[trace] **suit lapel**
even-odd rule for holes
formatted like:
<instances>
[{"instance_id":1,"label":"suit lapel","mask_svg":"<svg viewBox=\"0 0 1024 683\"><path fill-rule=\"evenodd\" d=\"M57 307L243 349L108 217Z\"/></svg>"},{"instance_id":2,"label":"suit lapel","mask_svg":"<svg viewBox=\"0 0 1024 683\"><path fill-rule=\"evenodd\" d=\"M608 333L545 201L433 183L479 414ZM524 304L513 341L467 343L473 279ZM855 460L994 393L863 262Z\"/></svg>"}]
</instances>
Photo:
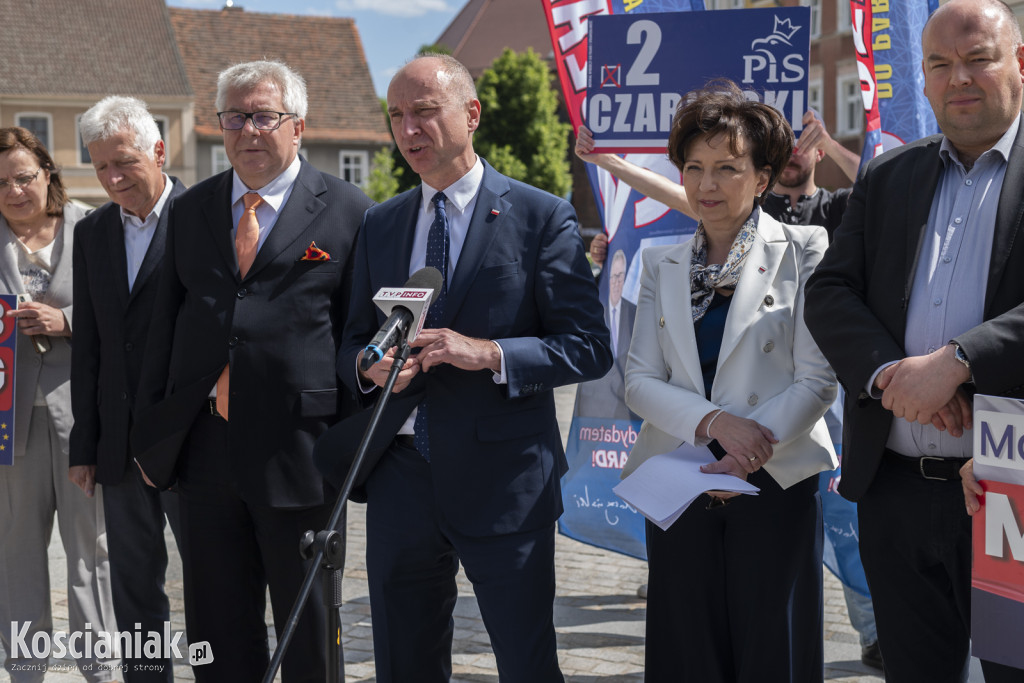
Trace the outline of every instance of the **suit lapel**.
<instances>
[{"instance_id":1,"label":"suit lapel","mask_svg":"<svg viewBox=\"0 0 1024 683\"><path fill-rule=\"evenodd\" d=\"M60 233L56 238L60 240L61 254L54 254L56 263L45 298L50 301L62 296L63 292L72 293L72 276L73 228L78 219L70 217L66 208L64 218ZM66 298L70 300L71 296Z\"/></svg>"},{"instance_id":2,"label":"suit lapel","mask_svg":"<svg viewBox=\"0 0 1024 683\"><path fill-rule=\"evenodd\" d=\"M511 204L503 198L509 191L509 181L484 162L484 174L473 215L471 219L467 234L449 289L445 307L445 323L449 323L458 311L495 237L500 231L503 224L511 209Z\"/></svg>"},{"instance_id":3,"label":"suit lapel","mask_svg":"<svg viewBox=\"0 0 1024 683\"><path fill-rule=\"evenodd\" d=\"M667 252L658 266L659 295L662 303L662 313L669 336L680 355L684 369L690 378L692 385L704 391L703 377L697 352L695 333L689 304L691 295L690 280L690 262L692 254L692 239L681 246ZM683 301L685 305L677 305Z\"/></svg>"},{"instance_id":4,"label":"suit lapel","mask_svg":"<svg viewBox=\"0 0 1024 683\"><path fill-rule=\"evenodd\" d=\"M376 234L362 236L372 247L368 250L370 254L393 252L395 257L391 259L381 259L379 267L376 263L370 273L373 295L382 287L393 287L401 285L408 279L418 211L422 200L422 186L418 185L400 197L393 211L389 229Z\"/></svg>"},{"instance_id":5,"label":"suit lapel","mask_svg":"<svg viewBox=\"0 0 1024 683\"><path fill-rule=\"evenodd\" d=\"M1011 249L1020 232L1022 215L1024 215L1024 202L1021 198L1021 188L1024 184L1024 120L1020 125L1009 157L998 204L988 278L985 297L985 306L986 314L992 301L1004 272Z\"/></svg>"},{"instance_id":6,"label":"suit lapel","mask_svg":"<svg viewBox=\"0 0 1024 683\"><path fill-rule=\"evenodd\" d=\"M244 279L251 279L297 240L326 205L320 198L326 191L326 184L318 171L303 160L289 198L282 207L264 244L260 247L252 266ZM295 252L293 260L300 260L308 244L300 244L294 246Z\"/></svg>"},{"instance_id":7,"label":"suit lapel","mask_svg":"<svg viewBox=\"0 0 1024 683\"><path fill-rule=\"evenodd\" d=\"M16 238L4 218L0 215L0 239L2 243L0 247L0 277L3 281L7 290L15 294L24 292L24 286L18 266L17 253L18 246L15 242Z\"/></svg>"},{"instance_id":8,"label":"suit lapel","mask_svg":"<svg viewBox=\"0 0 1024 683\"><path fill-rule=\"evenodd\" d=\"M126 249L124 243L124 230L119 208L117 204L111 203L108 207L102 230L103 235L107 242L106 249L111 269L110 275L114 282L114 288L121 311L126 305L129 297L128 288Z\"/></svg>"},{"instance_id":9,"label":"suit lapel","mask_svg":"<svg viewBox=\"0 0 1024 683\"><path fill-rule=\"evenodd\" d=\"M761 211L756 236L745 263L727 315L717 367L722 367L757 317L762 314L767 292L774 280L788 243L785 234L779 225Z\"/></svg>"},{"instance_id":10,"label":"suit lapel","mask_svg":"<svg viewBox=\"0 0 1024 683\"><path fill-rule=\"evenodd\" d=\"M213 184L207 196L202 201L203 210L211 239L225 264L227 271L238 277L238 264L231 233L232 225L231 203L232 171L228 171L222 173L218 182Z\"/></svg>"},{"instance_id":11,"label":"suit lapel","mask_svg":"<svg viewBox=\"0 0 1024 683\"><path fill-rule=\"evenodd\" d=\"M166 244L166 234L170 203L173 198L185 190L184 185L175 178L169 176L168 180L172 183L171 193L161 212L151 241L132 288L129 298L129 302L135 298L136 294L142 290L157 269L164 256ZM122 256L122 262L126 263L126 256ZM124 252L123 243L121 252ZM127 278L124 285L127 286Z\"/></svg>"}]
</instances>

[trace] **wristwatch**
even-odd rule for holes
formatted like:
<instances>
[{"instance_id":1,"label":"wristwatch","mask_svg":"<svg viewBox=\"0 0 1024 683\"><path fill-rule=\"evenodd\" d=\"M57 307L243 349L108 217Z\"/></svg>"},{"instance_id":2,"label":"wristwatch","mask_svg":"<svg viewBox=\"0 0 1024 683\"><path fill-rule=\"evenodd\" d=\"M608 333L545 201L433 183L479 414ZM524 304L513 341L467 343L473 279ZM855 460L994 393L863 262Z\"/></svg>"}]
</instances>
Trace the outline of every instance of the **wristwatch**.
<instances>
[{"instance_id":1,"label":"wristwatch","mask_svg":"<svg viewBox=\"0 0 1024 683\"><path fill-rule=\"evenodd\" d=\"M954 358L965 366L969 373L969 378L968 382L973 384L974 380L972 366L970 361L960 345L954 341L948 342L955 348Z\"/></svg>"}]
</instances>

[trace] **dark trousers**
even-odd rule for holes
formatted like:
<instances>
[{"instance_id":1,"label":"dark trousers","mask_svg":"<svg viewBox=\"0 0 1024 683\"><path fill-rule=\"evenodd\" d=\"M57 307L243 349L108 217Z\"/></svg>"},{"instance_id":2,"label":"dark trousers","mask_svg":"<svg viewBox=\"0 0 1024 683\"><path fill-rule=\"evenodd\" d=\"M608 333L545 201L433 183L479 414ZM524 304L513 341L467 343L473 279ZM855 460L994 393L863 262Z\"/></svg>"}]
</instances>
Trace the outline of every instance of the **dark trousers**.
<instances>
[{"instance_id":1,"label":"dark trousers","mask_svg":"<svg viewBox=\"0 0 1024 683\"><path fill-rule=\"evenodd\" d=\"M750 476L749 481L761 489L758 496L735 496L724 506L707 509L708 496L699 497L666 532L647 522L649 573L646 624L645 681L652 683L820 683L823 679L822 519L816 477L811 477L783 491L763 469Z\"/></svg>"},{"instance_id":2,"label":"dark trousers","mask_svg":"<svg viewBox=\"0 0 1024 683\"><path fill-rule=\"evenodd\" d=\"M163 633L164 623L170 620L169 601L164 589L168 559L164 531L166 518L180 547L179 507L177 494L169 491L161 492L145 484L137 467L133 463L119 484L103 484L103 502L110 566L112 596L118 631L140 631L144 637L150 632ZM165 658L146 658L140 653L133 653L133 658L124 658L124 680L128 683L161 683L173 681L173 662Z\"/></svg>"},{"instance_id":3,"label":"dark trousers","mask_svg":"<svg viewBox=\"0 0 1024 683\"><path fill-rule=\"evenodd\" d=\"M889 683L959 683L967 679L970 650L971 522L965 511L961 482L925 480L918 474L904 469L885 456L870 487L858 504L861 556L873 601L886 678ZM986 661L981 662L987 683L1024 680L1024 672Z\"/></svg>"},{"instance_id":4,"label":"dark trousers","mask_svg":"<svg viewBox=\"0 0 1024 683\"><path fill-rule=\"evenodd\" d=\"M456 576L460 560L472 585L496 658L501 683L561 683L553 623L554 575L554 526L512 535L472 538L456 533L438 511L432 488L430 466L415 449L395 443L386 452L367 481L367 563L377 681L381 683L424 683L447 682L451 675L451 651L454 627L452 616L457 596Z\"/></svg>"},{"instance_id":5,"label":"dark trousers","mask_svg":"<svg viewBox=\"0 0 1024 683\"><path fill-rule=\"evenodd\" d=\"M189 643L208 642L213 662L192 667L198 683L260 682L268 663L268 637L265 622L265 593L269 584L274 623L279 638L304 578L308 564L298 554L299 542L305 530L322 530L330 518L331 504L305 509L278 509L245 503L234 489L227 464L227 422L208 414L197 417L183 452L179 480L182 523L187 635ZM282 680L286 683L322 683L325 679L326 615L321 586L318 580L298 623L298 628L283 661Z\"/></svg>"}]
</instances>

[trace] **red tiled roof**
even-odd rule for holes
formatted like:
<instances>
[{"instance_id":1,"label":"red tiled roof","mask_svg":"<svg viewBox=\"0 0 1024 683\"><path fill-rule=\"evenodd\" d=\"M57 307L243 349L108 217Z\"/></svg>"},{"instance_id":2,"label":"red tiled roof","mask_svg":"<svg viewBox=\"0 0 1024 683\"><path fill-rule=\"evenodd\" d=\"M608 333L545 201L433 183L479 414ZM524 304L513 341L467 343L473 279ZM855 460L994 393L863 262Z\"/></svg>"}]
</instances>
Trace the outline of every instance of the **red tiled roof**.
<instances>
[{"instance_id":1,"label":"red tiled roof","mask_svg":"<svg viewBox=\"0 0 1024 683\"><path fill-rule=\"evenodd\" d=\"M524 52L530 47L546 61L552 58L552 47L542 6L534 0L529 3L522 0L469 0L435 42L450 47L453 56L464 64L476 79L508 47L519 53Z\"/></svg>"},{"instance_id":2,"label":"red tiled roof","mask_svg":"<svg viewBox=\"0 0 1024 683\"><path fill-rule=\"evenodd\" d=\"M236 63L260 59L284 61L306 79L309 103L304 139L320 141L354 141L386 144L392 142L371 79L358 32L352 19L260 13L239 9L201 10L170 8L170 16L189 80L195 93L195 129L199 136L220 136L215 114L216 78L221 70Z\"/></svg>"},{"instance_id":3,"label":"red tiled roof","mask_svg":"<svg viewBox=\"0 0 1024 683\"><path fill-rule=\"evenodd\" d=\"M88 95L127 94L137 96L190 96L192 92L174 38L164 0L0 0L0 95Z\"/></svg>"}]
</instances>

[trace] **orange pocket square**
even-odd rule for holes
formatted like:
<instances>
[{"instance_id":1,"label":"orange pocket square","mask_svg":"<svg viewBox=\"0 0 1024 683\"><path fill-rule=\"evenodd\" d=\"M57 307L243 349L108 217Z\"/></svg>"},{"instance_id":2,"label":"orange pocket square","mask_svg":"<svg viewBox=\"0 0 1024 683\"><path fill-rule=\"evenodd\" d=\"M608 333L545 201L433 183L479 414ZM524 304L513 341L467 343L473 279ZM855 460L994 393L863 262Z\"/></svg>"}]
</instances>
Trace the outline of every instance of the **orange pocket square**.
<instances>
[{"instance_id":1,"label":"orange pocket square","mask_svg":"<svg viewBox=\"0 0 1024 683\"><path fill-rule=\"evenodd\" d=\"M330 261L331 258L329 253L317 247L314 241L306 249L304 254L300 260L305 261Z\"/></svg>"}]
</instances>

